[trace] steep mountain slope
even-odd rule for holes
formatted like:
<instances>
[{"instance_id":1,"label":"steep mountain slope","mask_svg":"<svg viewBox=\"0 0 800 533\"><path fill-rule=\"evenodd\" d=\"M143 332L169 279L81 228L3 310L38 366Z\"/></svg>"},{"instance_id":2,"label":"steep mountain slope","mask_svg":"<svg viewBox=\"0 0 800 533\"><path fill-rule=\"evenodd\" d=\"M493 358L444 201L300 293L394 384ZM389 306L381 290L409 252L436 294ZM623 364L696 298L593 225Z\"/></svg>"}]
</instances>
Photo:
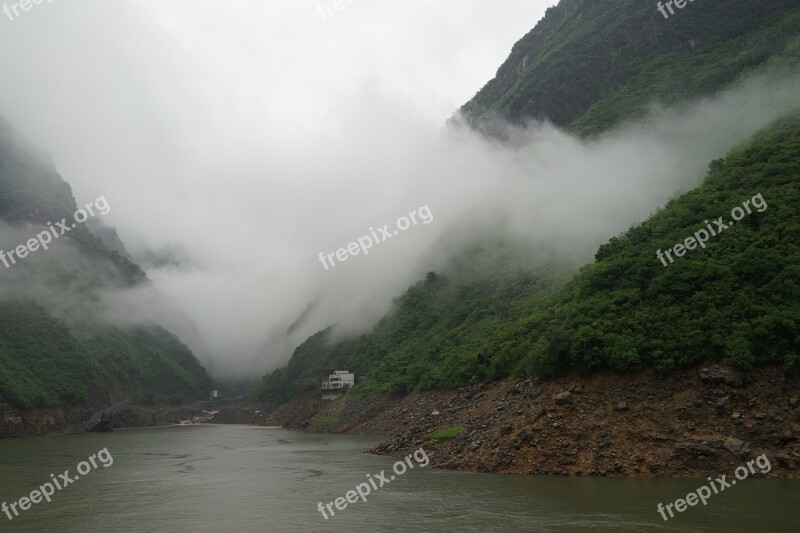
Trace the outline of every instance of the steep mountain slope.
<instances>
[{"instance_id":1,"label":"steep mountain slope","mask_svg":"<svg viewBox=\"0 0 800 533\"><path fill-rule=\"evenodd\" d=\"M389 435L389 440L372 451L400 457L423 445L436 467L486 472L571 476L680 477L703 478L764 454L773 466L768 477L797 478L800 474L800 373L797 366L800 347L800 215L800 110L763 130L752 142L713 164L702 186L668 203L660 212L599 248L597 259L523 321L510 325L490 342L487 352L493 357L487 376L523 375L491 382L477 378L459 389L416 392L405 396L348 394L334 401L315 400L313 393L302 394L275 410L265 423L327 432ZM692 245L662 262L656 255L697 234L706 247ZM720 218L727 228L707 238L698 232Z\"/></svg>"},{"instance_id":2,"label":"steep mountain slope","mask_svg":"<svg viewBox=\"0 0 800 533\"><path fill-rule=\"evenodd\" d=\"M494 79L487 83L460 111L473 126L493 131L493 117L518 123L531 119L544 119L582 134L599 133L625 119L642 115L653 102L672 104L692 97L712 95L743 75L784 63L800 62L800 7L794 0L732 0L724 2L694 2L665 20L652 1L626 0L599 2L591 0L564 0L550 9L536 27L518 42Z\"/></svg>"},{"instance_id":3,"label":"steep mountain slope","mask_svg":"<svg viewBox=\"0 0 800 533\"><path fill-rule=\"evenodd\" d=\"M5 264L0 265L0 400L17 407L43 407L107 402L128 397L148 398L154 396L165 398L197 397L207 393L211 381L189 349L170 333L156 326L126 327L103 322L102 291L132 287L149 282L140 268L118 252L111 249L80 223L51 242L47 250L42 249L11 262L7 254L62 219L73 220L77 207L69 186L58 174L49 158L17 135L7 121L0 119L0 248L6 252Z\"/></svg>"},{"instance_id":4,"label":"steep mountain slope","mask_svg":"<svg viewBox=\"0 0 800 533\"><path fill-rule=\"evenodd\" d=\"M560 284L576 272L568 265L544 265L531 262L515 271L502 268L502 243L478 248L470 260L455 260L448 270L411 288L368 335L334 342L322 331L298 347L287 367L266 376L257 394L266 399L284 401L299 391L313 388L327 368L348 368L369 379L355 391L405 392L431 388L464 386L471 375L494 379L520 374L549 375L568 370L655 368L667 369L709 358L730 357L742 365L791 359L796 331L790 303L794 288L770 297L768 290L797 273L787 263L769 261L780 273L767 273L753 254L793 256L793 244L777 242L794 224L790 207L797 163L791 120L762 135L751 148L714 164L704 187L674 201L651 220L602 247L594 264L559 292ZM652 103L678 104L696 96L719 93L754 72L800 72L800 4L786 1L695 3L666 21L651 4L624 0L601 2L563 0L515 47L495 78L461 109L469 124L498 135L504 131L495 118L521 123L531 118L544 118L588 136L609 130L624 120L638 116ZM654 254L693 234L707 217L716 218L760 192L774 209L754 214L701 251L664 270ZM467 276L459 267L471 261L482 266ZM753 331L744 330L750 319L758 321ZM753 234L763 225L767 233ZM762 179L766 171L774 180Z\"/></svg>"},{"instance_id":5,"label":"steep mountain slope","mask_svg":"<svg viewBox=\"0 0 800 533\"><path fill-rule=\"evenodd\" d=\"M659 213L598 249L595 263L586 267L540 310L493 339L490 350L495 355L493 373L501 376L513 372L547 376L568 370L587 372L605 368L624 371L651 368L669 370L710 359L726 359L743 368L765 363L778 363L795 368L800 361L800 120L800 113L786 118L757 136L752 144L713 164L703 185L668 203ZM680 242L688 248L666 256L665 252Z\"/></svg>"},{"instance_id":6,"label":"steep mountain slope","mask_svg":"<svg viewBox=\"0 0 800 533\"><path fill-rule=\"evenodd\" d=\"M503 328L504 324L537 308L574 270L562 264L538 264L532 257L522 261L517 250L500 242L471 250L440 274L432 273L397 299L391 312L380 320L370 333L359 338L335 340L330 329L317 333L297 348L286 368L277 370L265 378L261 394L263 400L286 401L299 389L311 389L318 386L320 377L330 368L349 368L368 378L369 382L359 387L363 391L408 392L412 390L460 386L483 367L477 356L487 339Z\"/></svg>"}]
</instances>

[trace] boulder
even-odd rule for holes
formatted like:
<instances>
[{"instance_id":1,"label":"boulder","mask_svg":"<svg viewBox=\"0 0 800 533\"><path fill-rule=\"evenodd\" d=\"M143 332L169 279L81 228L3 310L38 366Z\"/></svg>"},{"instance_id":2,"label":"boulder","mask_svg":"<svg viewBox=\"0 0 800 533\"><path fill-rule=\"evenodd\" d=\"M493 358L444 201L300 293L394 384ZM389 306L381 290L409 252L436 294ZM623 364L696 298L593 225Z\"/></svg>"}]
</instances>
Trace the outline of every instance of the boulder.
<instances>
[{"instance_id":1,"label":"boulder","mask_svg":"<svg viewBox=\"0 0 800 533\"><path fill-rule=\"evenodd\" d=\"M572 394L568 391L564 391L559 393L555 396L555 403L558 405L567 405L571 404L572 400L571 398Z\"/></svg>"}]
</instances>

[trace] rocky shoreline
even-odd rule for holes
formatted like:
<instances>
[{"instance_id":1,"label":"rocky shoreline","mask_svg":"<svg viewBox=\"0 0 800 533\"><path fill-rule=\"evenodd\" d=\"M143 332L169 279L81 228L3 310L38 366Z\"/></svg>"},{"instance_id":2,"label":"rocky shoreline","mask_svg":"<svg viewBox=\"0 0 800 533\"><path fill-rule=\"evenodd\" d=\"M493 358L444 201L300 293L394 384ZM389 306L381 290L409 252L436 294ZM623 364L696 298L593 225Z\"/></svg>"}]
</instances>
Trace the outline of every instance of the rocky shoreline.
<instances>
[{"instance_id":1,"label":"rocky shoreline","mask_svg":"<svg viewBox=\"0 0 800 533\"><path fill-rule=\"evenodd\" d=\"M747 460L765 453L773 465L769 477L800 478L800 376L777 367L759 368L745 374L721 364L710 364L666 376L643 373L625 375L605 373L587 377L569 377L547 382L535 380L507 380L489 384L474 382L458 391L433 391L398 397L382 395L359 396L351 394L335 401L324 401L310 394L274 410L265 423L318 432L389 435L389 440L372 451L399 457L423 445L435 467L481 472L575 476L694 477L728 473ZM451 430L439 435L431 435L440 430Z\"/></svg>"},{"instance_id":2,"label":"rocky shoreline","mask_svg":"<svg viewBox=\"0 0 800 533\"><path fill-rule=\"evenodd\" d=\"M423 446L435 467L480 472L576 476L661 477L702 477L727 473L746 461L765 453L773 466L767 477L800 478L800 373L786 373L781 367L763 367L744 374L722 364L710 364L668 375L603 373L587 377L567 377L545 382L534 379L481 383L474 379L465 389L396 395L350 393L336 400L322 400L317 392L307 393L280 407L245 400L207 401L181 406L143 406L120 403L113 413L113 426L119 428L201 423L279 426L312 432L384 436L388 440L371 451L399 457ZM60 432L82 432L91 413L89 408L39 409L20 411L0 402L0 438L43 435Z\"/></svg>"},{"instance_id":3,"label":"rocky shoreline","mask_svg":"<svg viewBox=\"0 0 800 533\"><path fill-rule=\"evenodd\" d=\"M217 401L204 401L182 406L145 406L124 402L112 405L31 409L22 410L0 402L0 438L12 438L38 436L62 433L81 433L87 430L86 423L90 421L99 421L102 415L106 419L111 418L113 428L127 428L206 423L263 425L272 406L267 404L242 400L226 400L221 402Z\"/></svg>"},{"instance_id":4,"label":"rocky shoreline","mask_svg":"<svg viewBox=\"0 0 800 533\"><path fill-rule=\"evenodd\" d=\"M22 410L5 403L0 402L0 438L13 438L33 436L41 436L56 433L78 433L83 431L85 421L90 417L92 410L86 407L47 408Z\"/></svg>"}]
</instances>

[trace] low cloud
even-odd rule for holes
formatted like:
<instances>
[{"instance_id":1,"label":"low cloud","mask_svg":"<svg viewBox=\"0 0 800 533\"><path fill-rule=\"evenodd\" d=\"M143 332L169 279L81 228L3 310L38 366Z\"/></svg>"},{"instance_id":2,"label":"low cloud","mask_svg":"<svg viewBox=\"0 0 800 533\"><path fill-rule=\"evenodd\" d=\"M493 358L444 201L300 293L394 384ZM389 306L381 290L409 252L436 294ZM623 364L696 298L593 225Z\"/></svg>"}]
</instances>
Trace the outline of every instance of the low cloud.
<instances>
[{"instance_id":1,"label":"low cloud","mask_svg":"<svg viewBox=\"0 0 800 533\"><path fill-rule=\"evenodd\" d=\"M590 261L598 245L642 220L676 194L701 182L707 164L798 103L797 79L756 78L718 97L675 109L653 109L646 118L593 140L579 139L543 122L509 130L509 144L494 142L463 128L442 128L446 118L490 78L514 42L534 25L549 2L511 0L502 8L475 0L431 2L360 2L324 21L311 2L235 2L229 10L208 1L145 3L123 1L89 2L80 9L69 3L54 3L8 25L0 44L25 53L4 55L0 101L13 102L1 111L31 138L48 149L82 205L102 194L114 209L102 220L114 227L134 258L144 267L153 286L102 294L103 318L119 323L159 322L181 336L218 380L253 379L286 362L295 346L317 331L336 323L339 333L365 332L390 306L392 299L475 240L503 236L536 253L578 264ZM426 204L434 218L326 271L318 258Z\"/></svg>"},{"instance_id":2,"label":"low cloud","mask_svg":"<svg viewBox=\"0 0 800 533\"><path fill-rule=\"evenodd\" d=\"M595 140L581 140L547 124L535 123L511 131L512 143L502 145L467 130L440 130L404 121L397 123L365 124L336 151L295 162L292 173L299 185L282 190L278 200L267 186L241 195L235 187L214 193L214 204L205 204L205 193L182 199L184 212L217 213L186 232L161 232L160 236L179 242L192 256L191 264L150 269L155 286L195 319L204 342L194 347L217 373L232 378L256 376L285 362L295 346L317 331L334 324L347 333L363 333L385 313L394 297L477 239L500 235L559 260L578 263L590 261L599 244L645 218L669 199L701 182L709 161L719 157L783 113L800 105L796 90L798 79L758 79L745 84L717 98L698 102L681 110L654 109L648 118ZM357 255L327 271L318 263L318 252L334 250L406 214L420 205L428 205L435 218L431 224L415 226L372 249L368 256ZM240 169L242 185L257 182L255 176L268 169L252 163ZM391 139L381 139L381 130L391 129ZM301 184L314 182L311 191Z\"/></svg>"}]
</instances>

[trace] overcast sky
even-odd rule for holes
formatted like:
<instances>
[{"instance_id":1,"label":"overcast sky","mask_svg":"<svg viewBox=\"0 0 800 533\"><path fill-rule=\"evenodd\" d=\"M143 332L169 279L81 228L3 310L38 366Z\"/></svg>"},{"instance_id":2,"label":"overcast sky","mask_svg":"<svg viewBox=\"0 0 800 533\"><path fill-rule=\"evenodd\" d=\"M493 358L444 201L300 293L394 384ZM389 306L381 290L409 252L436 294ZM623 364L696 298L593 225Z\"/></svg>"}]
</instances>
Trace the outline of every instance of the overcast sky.
<instances>
[{"instance_id":1,"label":"overcast sky","mask_svg":"<svg viewBox=\"0 0 800 533\"><path fill-rule=\"evenodd\" d=\"M334 144L352 128L351 114L409 114L411 119L440 124L490 79L515 42L539 21L549 1L505 0L501 5L485 0L355 0L325 16L327 3L302 0L266 0L200 1L57 0L35 6L12 21L0 17L0 42L3 46L3 113L49 148L79 195L93 196L98 181L115 180L84 153L101 151L114 159L185 158L195 151L212 160L207 152L269 150L277 131L294 156L309 151L309 141L327 137ZM121 139L136 143L126 148Z\"/></svg>"},{"instance_id":2,"label":"overcast sky","mask_svg":"<svg viewBox=\"0 0 800 533\"><path fill-rule=\"evenodd\" d=\"M456 226L467 232L503 220L534 245L556 245L575 258L588 261L597 245L642 220L675 193L701 180L705 165L787 106L796 90L770 97L764 85L668 118L660 115L657 128L642 125L589 144L544 125L531 129L522 148L499 149L469 135L456 139L443 132L444 122L492 77L515 43L537 23L552 0L357 0L326 12L326 3L303 0L56 0L36 5L13 20L0 13L0 112L29 138L49 152L81 205L103 195L112 208L106 218L137 258L146 252L170 253L180 264L146 270L157 290L194 322L199 338L177 323L173 327L216 377L256 377L286 360L292 348L313 332L337 322L357 331L376 321L398 295L434 266L444 236ZM319 252L330 253L426 204L434 221L414 227L372 250L326 271L318 260ZM112 298L170 326L171 310L152 309L152 294L132 293ZM312 310L290 336L286 331L313 302ZM108 316L138 314L121 310Z\"/></svg>"}]
</instances>

